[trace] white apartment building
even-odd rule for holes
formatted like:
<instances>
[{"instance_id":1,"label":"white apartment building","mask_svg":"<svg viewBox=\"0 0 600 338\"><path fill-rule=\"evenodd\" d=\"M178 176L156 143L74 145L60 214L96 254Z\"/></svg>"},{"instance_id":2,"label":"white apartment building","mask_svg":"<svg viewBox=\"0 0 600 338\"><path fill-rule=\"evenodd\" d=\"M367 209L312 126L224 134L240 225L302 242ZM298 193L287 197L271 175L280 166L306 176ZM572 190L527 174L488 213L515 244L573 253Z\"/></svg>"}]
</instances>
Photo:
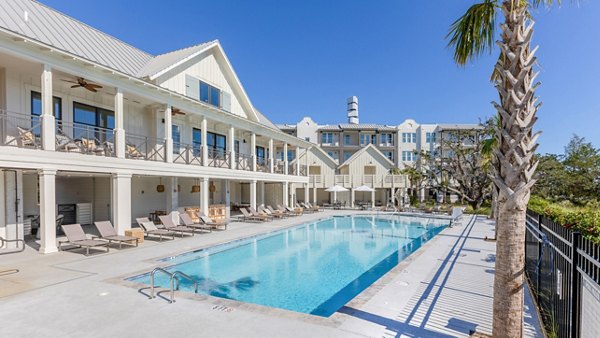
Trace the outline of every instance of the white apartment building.
<instances>
[{"instance_id":1,"label":"white apartment building","mask_svg":"<svg viewBox=\"0 0 600 338\"><path fill-rule=\"evenodd\" d=\"M314 144L281 131L253 106L219 42L211 41L160 55L151 55L42 4L29 0L2 0L0 4L0 237L8 239L23 238L33 220L39 219L41 238L40 253L56 252L56 218L59 213L65 216L64 223L90 224L94 221L111 220L121 235L136 219L159 211L170 212L188 206L196 206L205 212L213 204L225 205L228 212L237 205L286 204L294 201L297 188L308 188L309 179L305 162L274 159L276 152L300 154Z\"/></svg>"},{"instance_id":2,"label":"white apartment building","mask_svg":"<svg viewBox=\"0 0 600 338\"><path fill-rule=\"evenodd\" d=\"M360 123L358 99L355 95L347 99L347 123L320 125L309 117L305 117L296 124L279 124L278 127L284 132L318 145L331 160L325 163L333 163L337 165L333 173L334 177L316 177L312 175L323 176L309 163L310 185L325 188L332 183L349 182L342 185L352 188L361 185L366 185L376 188L376 201L383 204L393 196L398 197L406 191L410 182L403 176L392 175L393 168L403 169L407 166L418 166L422 164L418 161L420 152L432 152L443 158L448 155L448 151L443 149L441 140L457 130L478 130L482 128L479 124L420 124L412 119L408 119L398 125ZM371 148L369 153L373 155L376 163L380 157L388 159L387 172L381 172L381 168L374 177L372 166L353 166L351 170L348 169L347 163L367 147ZM401 189L393 192L391 185L385 186L385 182L397 181L396 187ZM315 203L326 200L326 195L316 193L323 198L314 198ZM420 192L421 200L430 192L424 189ZM327 183L314 184L314 180ZM349 196L349 202L353 203L354 199ZM370 184L368 177L375 182Z\"/></svg>"}]
</instances>

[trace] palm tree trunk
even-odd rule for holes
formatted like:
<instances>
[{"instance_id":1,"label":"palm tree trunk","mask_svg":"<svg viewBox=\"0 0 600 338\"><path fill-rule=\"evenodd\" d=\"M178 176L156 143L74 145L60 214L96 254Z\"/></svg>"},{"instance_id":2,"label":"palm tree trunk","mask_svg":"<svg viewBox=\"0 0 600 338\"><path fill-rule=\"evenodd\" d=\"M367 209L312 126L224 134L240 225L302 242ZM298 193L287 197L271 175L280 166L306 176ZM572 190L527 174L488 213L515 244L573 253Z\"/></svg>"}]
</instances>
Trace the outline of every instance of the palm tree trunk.
<instances>
[{"instance_id":1,"label":"palm tree trunk","mask_svg":"<svg viewBox=\"0 0 600 338\"><path fill-rule=\"evenodd\" d=\"M526 2L510 0L502 2L502 10L505 17L500 43L501 57L496 67L497 74L496 85L500 99L500 104L494 103L500 117L500 125L497 131L498 147L495 152L497 165L494 181L499 190L498 202L499 212L497 225L498 229L497 248L494 288L494 306L493 333L495 337L521 337L523 326L523 306L525 215L531 187L535 181L532 177L537 165L533 160L538 133L533 134L532 129L536 119L535 114L540 104L536 104L535 91L538 85L533 83L536 75L532 68L535 61L534 52L530 49L533 30L533 23L528 17Z\"/></svg>"}]
</instances>

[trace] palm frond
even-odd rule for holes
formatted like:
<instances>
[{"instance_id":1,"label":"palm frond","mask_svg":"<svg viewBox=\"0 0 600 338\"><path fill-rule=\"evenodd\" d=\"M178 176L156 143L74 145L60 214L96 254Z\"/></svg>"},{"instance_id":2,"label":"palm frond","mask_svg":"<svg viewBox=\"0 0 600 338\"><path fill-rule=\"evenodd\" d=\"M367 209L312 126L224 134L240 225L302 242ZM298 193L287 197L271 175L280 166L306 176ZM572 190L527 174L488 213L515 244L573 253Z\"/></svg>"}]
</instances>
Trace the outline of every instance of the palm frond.
<instances>
[{"instance_id":1,"label":"palm frond","mask_svg":"<svg viewBox=\"0 0 600 338\"><path fill-rule=\"evenodd\" d=\"M484 2L473 5L467 10L467 12L452 24L446 37L449 41L448 46L454 49L454 59L457 64L463 65L479 56L486 51L491 51L493 46L496 26L495 23L498 5L496 0L485 0ZM543 1L541 0L531 0L534 1Z\"/></svg>"}]
</instances>

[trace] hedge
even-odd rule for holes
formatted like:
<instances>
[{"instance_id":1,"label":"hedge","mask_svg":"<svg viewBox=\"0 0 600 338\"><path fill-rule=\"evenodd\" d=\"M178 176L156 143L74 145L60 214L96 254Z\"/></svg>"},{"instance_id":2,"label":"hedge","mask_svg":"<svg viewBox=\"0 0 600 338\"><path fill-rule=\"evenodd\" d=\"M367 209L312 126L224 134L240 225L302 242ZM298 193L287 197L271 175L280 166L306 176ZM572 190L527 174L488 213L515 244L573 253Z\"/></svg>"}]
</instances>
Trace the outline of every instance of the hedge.
<instances>
[{"instance_id":1,"label":"hedge","mask_svg":"<svg viewBox=\"0 0 600 338\"><path fill-rule=\"evenodd\" d=\"M531 196L528 207L529 209L550 219L568 228L572 228L580 232L586 237L600 244L600 201L594 200L589 202L584 206L576 206L569 202L552 202L544 199L538 196Z\"/></svg>"}]
</instances>

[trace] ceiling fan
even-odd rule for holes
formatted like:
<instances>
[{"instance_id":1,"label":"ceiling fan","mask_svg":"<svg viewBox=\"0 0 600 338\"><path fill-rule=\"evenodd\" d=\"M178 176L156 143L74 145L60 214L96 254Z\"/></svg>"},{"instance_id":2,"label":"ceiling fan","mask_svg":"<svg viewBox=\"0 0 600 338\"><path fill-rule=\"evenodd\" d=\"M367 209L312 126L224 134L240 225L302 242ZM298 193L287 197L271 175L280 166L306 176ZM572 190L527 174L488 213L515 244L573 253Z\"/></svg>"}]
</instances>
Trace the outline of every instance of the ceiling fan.
<instances>
[{"instance_id":1,"label":"ceiling fan","mask_svg":"<svg viewBox=\"0 0 600 338\"><path fill-rule=\"evenodd\" d=\"M67 80L63 79L62 81L69 82L69 83L73 83L76 85L72 85L71 88L77 88L82 87L88 90L93 92L97 92L97 89L103 88L102 86L88 82L87 82L84 78L80 77L76 79L76 81Z\"/></svg>"},{"instance_id":2,"label":"ceiling fan","mask_svg":"<svg viewBox=\"0 0 600 338\"><path fill-rule=\"evenodd\" d=\"M184 115L186 114L179 109L174 107L173 107L171 109L171 115Z\"/></svg>"}]
</instances>

